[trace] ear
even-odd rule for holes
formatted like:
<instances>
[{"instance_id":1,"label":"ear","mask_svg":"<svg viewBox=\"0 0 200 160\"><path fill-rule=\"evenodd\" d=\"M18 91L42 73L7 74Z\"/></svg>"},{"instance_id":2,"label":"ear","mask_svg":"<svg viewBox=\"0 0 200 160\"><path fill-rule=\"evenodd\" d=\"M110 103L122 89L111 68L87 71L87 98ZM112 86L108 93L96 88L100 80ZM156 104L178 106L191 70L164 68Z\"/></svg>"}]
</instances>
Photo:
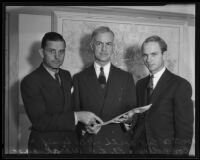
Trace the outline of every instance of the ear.
<instances>
[{"instance_id":1,"label":"ear","mask_svg":"<svg viewBox=\"0 0 200 160\"><path fill-rule=\"evenodd\" d=\"M161 54L163 54L163 60L165 61L167 58L167 51L165 51Z\"/></svg>"},{"instance_id":2,"label":"ear","mask_svg":"<svg viewBox=\"0 0 200 160\"><path fill-rule=\"evenodd\" d=\"M92 52L93 50L93 43L91 41L90 45Z\"/></svg>"},{"instance_id":3,"label":"ear","mask_svg":"<svg viewBox=\"0 0 200 160\"><path fill-rule=\"evenodd\" d=\"M41 47L38 51L41 57L44 58L44 51Z\"/></svg>"},{"instance_id":4,"label":"ear","mask_svg":"<svg viewBox=\"0 0 200 160\"><path fill-rule=\"evenodd\" d=\"M115 53L116 49L115 48L115 44L114 42L112 47L113 49L113 53Z\"/></svg>"}]
</instances>

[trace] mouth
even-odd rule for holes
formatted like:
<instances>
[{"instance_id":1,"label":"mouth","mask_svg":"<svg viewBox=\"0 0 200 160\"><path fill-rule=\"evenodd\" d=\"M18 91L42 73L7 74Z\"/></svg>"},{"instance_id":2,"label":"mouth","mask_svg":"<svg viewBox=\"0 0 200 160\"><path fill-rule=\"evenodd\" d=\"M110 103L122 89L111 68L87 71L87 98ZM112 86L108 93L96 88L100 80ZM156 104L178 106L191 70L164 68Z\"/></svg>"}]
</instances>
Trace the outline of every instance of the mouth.
<instances>
[{"instance_id":1,"label":"mouth","mask_svg":"<svg viewBox=\"0 0 200 160\"><path fill-rule=\"evenodd\" d=\"M60 64L60 61L53 61L54 64Z\"/></svg>"},{"instance_id":2,"label":"mouth","mask_svg":"<svg viewBox=\"0 0 200 160\"><path fill-rule=\"evenodd\" d=\"M101 56L108 56L108 54L106 53L100 53Z\"/></svg>"},{"instance_id":3,"label":"mouth","mask_svg":"<svg viewBox=\"0 0 200 160\"><path fill-rule=\"evenodd\" d=\"M154 65L152 64L147 64L148 67L152 67Z\"/></svg>"}]
</instances>

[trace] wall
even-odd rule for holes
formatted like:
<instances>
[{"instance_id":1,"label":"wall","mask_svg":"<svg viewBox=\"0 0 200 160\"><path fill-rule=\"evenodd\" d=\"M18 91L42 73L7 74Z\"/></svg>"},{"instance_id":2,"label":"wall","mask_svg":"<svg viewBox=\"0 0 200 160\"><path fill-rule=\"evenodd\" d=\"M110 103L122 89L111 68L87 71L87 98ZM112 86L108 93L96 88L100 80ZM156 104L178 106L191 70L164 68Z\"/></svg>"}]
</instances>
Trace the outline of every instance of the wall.
<instances>
[{"instance_id":1,"label":"wall","mask_svg":"<svg viewBox=\"0 0 200 160\"><path fill-rule=\"evenodd\" d=\"M41 62L41 58L39 55L38 50L40 47L41 43L41 39L43 36L45 32L51 31L51 18L50 16L38 15L24 14L20 14L19 17L19 72L18 76L19 82L26 75L32 71L37 67L39 66ZM20 106L19 111L19 126L18 135L19 149L23 151L21 152L26 151L29 132L27 132L27 130L30 126L30 124L25 112L24 113L23 103L21 99L21 95L19 93L19 102Z\"/></svg>"},{"instance_id":2,"label":"wall","mask_svg":"<svg viewBox=\"0 0 200 160\"><path fill-rule=\"evenodd\" d=\"M6 118L10 120L6 122L9 127L5 130L9 133L7 139L7 143L8 153L14 153L18 152L21 153L26 152L27 146L27 142L29 133L28 129L30 125L29 121L24 110L19 89L19 85L22 78L36 68L40 64L41 60L37 51L40 46L40 41L44 33L52 30L51 22L52 24L51 14L45 15L47 14L41 15L35 12L31 13L9 13L9 59L8 90L8 96L9 102L6 107L7 109ZM193 92L192 99L195 100L195 85L194 81L195 77L195 65L194 63L195 59L194 42L195 30L194 25L188 24L186 23L183 31L185 36L184 37L184 41L183 50L187 50L187 52L185 51L180 55L179 74L185 78L191 83L193 88ZM194 154L194 149L192 149L190 154ZM71 71L72 75L74 73Z\"/></svg>"},{"instance_id":3,"label":"wall","mask_svg":"<svg viewBox=\"0 0 200 160\"><path fill-rule=\"evenodd\" d=\"M10 120L8 129L9 137L9 142L7 145L8 149L8 153L12 153L21 152L21 153L26 152L27 146L27 142L29 133L28 128L30 127L30 123L25 113L20 93L19 88L20 82L22 78L33 70L41 63L41 59L39 56L38 50L40 47L40 42L42 37L45 32L51 31L51 16L43 15L26 14L10 13L9 18L10 26L9 35L10 35L9 40L9 82L10 90L9 88L10 94L9 115L9 120Z\"/></svg>"}]
</instances>

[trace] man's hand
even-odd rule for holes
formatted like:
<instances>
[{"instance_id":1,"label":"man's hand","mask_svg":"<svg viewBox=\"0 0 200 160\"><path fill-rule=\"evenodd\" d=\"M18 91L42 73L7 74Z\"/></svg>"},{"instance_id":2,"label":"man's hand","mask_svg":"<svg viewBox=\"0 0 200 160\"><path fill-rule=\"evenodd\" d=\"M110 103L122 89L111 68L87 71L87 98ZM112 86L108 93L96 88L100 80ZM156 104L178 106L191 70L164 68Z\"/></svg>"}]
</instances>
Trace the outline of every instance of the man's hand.
<instances>
[{"instance_id":1,"label":"man's hand","mask_svg":"<svg viewBox=\"0 0 200 160\"><path fill-rule=\"evenodd\" d=\"M96 134L100 131L101 127L101 125L97 125L99 124L95 125L86 125L85 128L88 133L92 134Z\"/></svg>"},{"instance_id":2,"label":"man's hand","mask_svg":"<svg viewBox=\"0 0 200 160\"><path fill-rule=\"evenodd\" d=\"M78 121L83 123L83 124L91 126L93 125L93 126L97 124L101 124L99 125L103 124L103 122L98 116L91 112L87 111L80 111L76 112L76 113Z\"/></svg>"},{"instance_id":3,"label":"man's hand","mask_svg":"<svg viewBox=\"0 0 200 160\"><path fill-rule=\"evenodd\" d=\"M114 120L115 123L127 123L131 122L132 118L135 113L134 111L129 111L128 113L121 116L115 119Z\"/></svg>"}]
</instances>

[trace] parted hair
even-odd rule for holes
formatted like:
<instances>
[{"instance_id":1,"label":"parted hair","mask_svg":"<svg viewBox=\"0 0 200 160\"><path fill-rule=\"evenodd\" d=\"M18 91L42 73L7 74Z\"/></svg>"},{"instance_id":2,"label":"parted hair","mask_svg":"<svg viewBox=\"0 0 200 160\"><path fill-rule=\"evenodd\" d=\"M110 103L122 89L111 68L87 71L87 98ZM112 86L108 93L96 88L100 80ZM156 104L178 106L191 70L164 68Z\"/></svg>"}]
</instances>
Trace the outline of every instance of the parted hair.
<instances>
[{"instance_id":1,"label":"parted hair","mask_svg":"<svg viewBox=\"0 0 200 160\"><path fill-rule=\"evenodd\" d=\"M101 26L97 28L92 32L91 38L91 42L93 42L94 39L98 33L102 33L109 32L113 35L114 38L114 33L109 27L103 26Z\"/></svg>"},{"instance_id":2,"label":"parted hair","mask_svg":"<svg viewBox=\"0 0 200 160\"><path fill-rule=\"evenodd\" d=\"M43 48L43 50L46 46L47 41L60 41L64 42L64 43L66 47L66 43L63 37L63 36L58 33L54 32L48 32L43 36L41 44L41 48Z\"/></svg>"},{"instance_id":3,"label":"parted hair","mask_svg":"<svg viewBox=\"0 0 200 160\"><path fill-rule=\"evenodd\" d=\"M161 49L162 53L166 51L167 51L167 45L165 41L160 37L156 35L152 35L154 36L151 36L145 39L145 41L143 43L141 48L143 52L144 46L145 44L149 42L158 42L159 45Z\"/></svg>"}]
</instances>

